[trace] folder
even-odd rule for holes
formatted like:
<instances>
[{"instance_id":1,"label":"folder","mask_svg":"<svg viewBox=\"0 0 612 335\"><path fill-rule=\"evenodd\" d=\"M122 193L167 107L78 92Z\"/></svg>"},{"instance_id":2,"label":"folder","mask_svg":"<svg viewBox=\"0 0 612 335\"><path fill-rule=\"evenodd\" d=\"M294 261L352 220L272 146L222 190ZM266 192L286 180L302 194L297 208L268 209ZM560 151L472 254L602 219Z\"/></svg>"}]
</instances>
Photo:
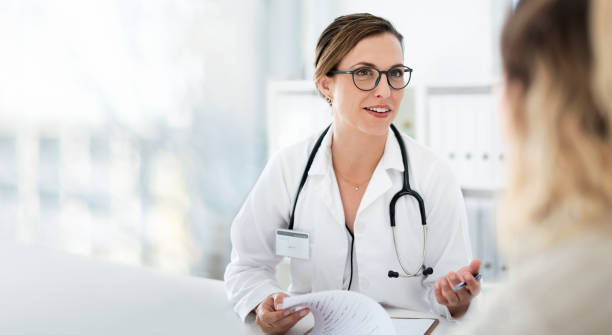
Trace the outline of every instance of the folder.
<instances>
[{"instance_id":1,"label":"folder","mask_svg":"<svg viewBox=\"0 0 612 335\"><path fill-rule=\"evenodd\" d=\"M439 320L438 319L424 318L414 318L392 317L392 322L395 328L397 335L410 334L422 334L427 335L431 334L438 324Z\"/></svg>"}]
</instances>

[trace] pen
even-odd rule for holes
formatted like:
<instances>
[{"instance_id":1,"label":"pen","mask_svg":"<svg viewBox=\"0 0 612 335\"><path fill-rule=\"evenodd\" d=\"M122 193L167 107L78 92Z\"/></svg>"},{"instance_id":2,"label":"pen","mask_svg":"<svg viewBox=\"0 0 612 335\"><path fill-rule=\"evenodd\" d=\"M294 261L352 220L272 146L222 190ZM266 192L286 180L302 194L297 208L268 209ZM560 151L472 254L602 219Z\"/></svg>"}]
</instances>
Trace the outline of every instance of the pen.
<instances>
[{"instance_id":1,"label":"pen","mask_svg":"<svg viewBox=\"0 0 612 335\"><path fill-rule=\"evenodd\" d=\"M453 290L455 291L459 291L462 288L466 286L466 282L464 281L462 281L462 282L454 286ZM477 281L481 279L482 275L479 273L474 276L474 277Z\"/></svg>"}]
</instances>

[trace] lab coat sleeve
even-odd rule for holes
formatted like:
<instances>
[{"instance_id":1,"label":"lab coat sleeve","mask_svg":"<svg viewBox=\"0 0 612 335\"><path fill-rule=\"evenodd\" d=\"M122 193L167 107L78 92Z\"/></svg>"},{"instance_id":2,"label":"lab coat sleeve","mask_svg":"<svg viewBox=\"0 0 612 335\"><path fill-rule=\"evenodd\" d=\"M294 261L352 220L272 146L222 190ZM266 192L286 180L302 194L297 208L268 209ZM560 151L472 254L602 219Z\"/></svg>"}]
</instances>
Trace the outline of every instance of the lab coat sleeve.
<instances>
[{"instance_id":1,"label":"lab coat sleeve","mask_svg":"<svg viewBox=\"0 0 612 335\"><path fill-rule=\"evenodd\" d=\"M224 277L225 287L228 298L234 309L244 323L253 317L251 311L270 294L283 291L278 287L276 279L276 266L283 257L275 256L275 229L285 227L288 219L290 202L280 157L277 155L268 163L233 222L231 229L231 239L232 245L231 260L226 269Z\"/></svg>"},{"instance_id":2,"label":"lab coat sleeve","mask_svg":"<svg viewBox=\"0 0 612 335\"><path fill-rule=\"evenodd\" d=\"M464 202L460 187L452 173L450 167L444 162L437 162L436 167L430 170L429 176L425 179L424 188L428 231L427 242L428 248L426 258L426 264L433 267L434 273L422 281L426 290L427 298L431 304L433 312L448 319L452 318L447 307L438 303L435 297L434 288L435 282L446 275L451 271L457 271L462 267L468 265L472 258L472 254L467 225L467 216Z\"/></svg>"}]
</instances>

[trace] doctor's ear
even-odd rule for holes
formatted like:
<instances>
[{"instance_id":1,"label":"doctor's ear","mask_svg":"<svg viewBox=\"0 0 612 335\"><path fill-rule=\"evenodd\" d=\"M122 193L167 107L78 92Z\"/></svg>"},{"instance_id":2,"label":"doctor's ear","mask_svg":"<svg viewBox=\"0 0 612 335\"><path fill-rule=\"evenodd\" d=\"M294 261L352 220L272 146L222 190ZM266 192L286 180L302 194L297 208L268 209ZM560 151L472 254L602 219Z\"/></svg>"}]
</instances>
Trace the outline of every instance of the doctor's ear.
<instances>
[{"instance_id":1,"label":"doctor's ear","mask_svg":"<svg viewBox=\"0 0 612 335\"><path fill-rule=\"evenodd\" d=\"M328 76L324 76L318 80L317 83L317 87L319 92L326 100L331 107L333 100L333 93L332 95L333 87L333 78L332 78Z\"/></svg>"}]
</instances>

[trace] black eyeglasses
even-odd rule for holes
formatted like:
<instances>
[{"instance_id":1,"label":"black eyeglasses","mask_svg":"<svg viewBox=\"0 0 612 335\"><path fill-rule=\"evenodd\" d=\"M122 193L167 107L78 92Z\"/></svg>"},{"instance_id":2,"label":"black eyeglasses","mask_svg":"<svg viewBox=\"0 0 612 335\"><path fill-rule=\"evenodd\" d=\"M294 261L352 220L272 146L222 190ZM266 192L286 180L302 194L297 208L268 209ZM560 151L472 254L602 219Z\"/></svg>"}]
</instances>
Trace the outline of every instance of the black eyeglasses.
<instances>
[{"instance_id":1,"label":"black eyeglasses","mask_svg":"<svg viewBox=\"0 0 612 335\"><path fill-rule=\"evenodd\" d=\"M406 66L395 66L386 71L381 71L369 66L365 66L351 71L346 71L334 70L329 72L328 74L351 74L355 86L362 91L370 91L377 87L380 81L381 75L385 73L389 86L392 88L398 90L405 88L410 81L411 77L412 69Z\"/></svg>"}]
</instances>

